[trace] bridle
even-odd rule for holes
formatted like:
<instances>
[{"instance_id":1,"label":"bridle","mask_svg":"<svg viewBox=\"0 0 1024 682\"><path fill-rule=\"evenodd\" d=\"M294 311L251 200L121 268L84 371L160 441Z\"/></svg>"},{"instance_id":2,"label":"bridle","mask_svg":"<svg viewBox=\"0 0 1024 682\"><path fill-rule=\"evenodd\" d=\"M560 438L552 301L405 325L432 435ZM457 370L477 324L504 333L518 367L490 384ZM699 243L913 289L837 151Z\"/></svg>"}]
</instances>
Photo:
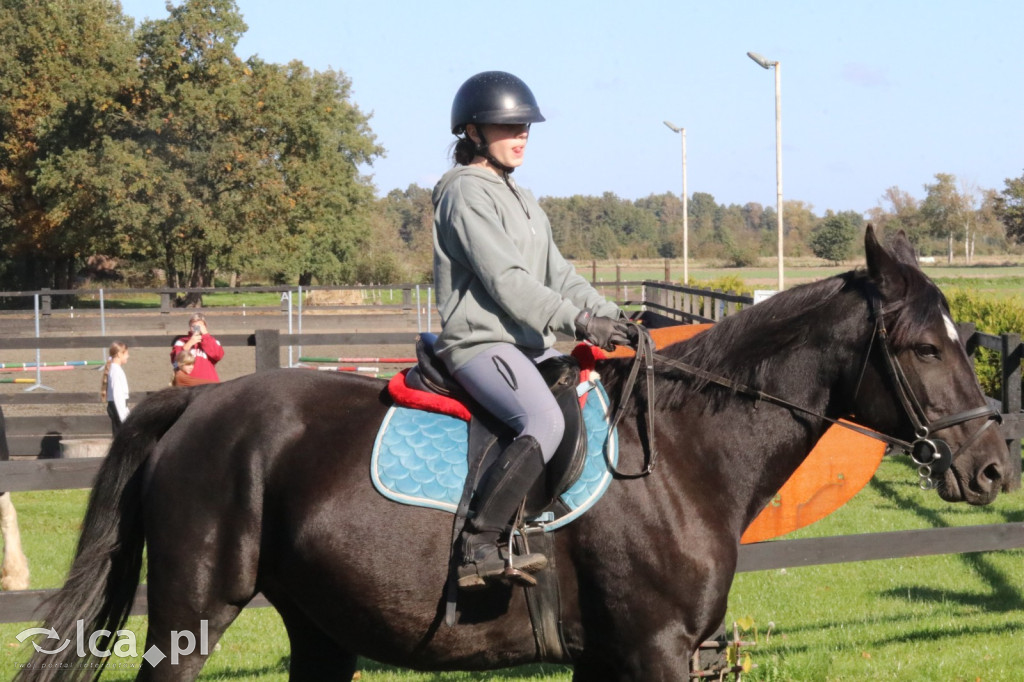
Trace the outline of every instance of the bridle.
<instances>
[{"instance_id":1,"label":"bridle","mask_svg":"<svg viewBox=\"0 0 1024 682\"><path fill-rule=\"evenodd\" d=\"M917 466L922 489L935 489L939 477L949 469L953 461L961 452L972 444L991 426L1002 421L1001 412L987 405L970 409L933 421L929 421L909 382L892 348L884 322L884 317L878 297L870 297L872 313L875 319L875 328L871 338L871 344L878 338L887 371L897 397L908 419L914 427L915 439L912 443L886 438L891 444L897 444L908 452ZM984 416L989 418L954 452L944 439L932 437L935 432ZM872 348L870 344L865 358L865 368ZM856 389L859 393L860 379Z\"/></svg>"},{"instance_id":2,"label":"bridle","mask_svg":"<svg viewBox=\"0 0 1024 682\"><path fill-rule=\"evenodd\" d=\"M624 473L606 457L608 466L613 475L620 478L639 478L653 472L658 453L654 445L654 360L699 378L753 398L758 402L763 401L813 416L899 448L909 454L917 466L921 489L934 489L938 484L939 477L950 468L954 459L981 436L994 423L1002 423L999 411L987 405L962 411L940 419L929 421L890 343L879 298L873 293L869 298L874 325L854 394L856 399L877 338L886 369L896 396L915 432L915 440L910 442L878 432L848 421L836 419L687 363L656 353L653 341L645 328L632 321L638 333L636 355L621 393L625 398L621 400L610 423L610 432L617 426L631 397L640 366L644 366L647 385L647 415L646 426L648 443L644 448L644 468L638 473ZM933 435L939 431L981 417L988 418L954 453L946 441Z\"/></svg>"}]
</instances>

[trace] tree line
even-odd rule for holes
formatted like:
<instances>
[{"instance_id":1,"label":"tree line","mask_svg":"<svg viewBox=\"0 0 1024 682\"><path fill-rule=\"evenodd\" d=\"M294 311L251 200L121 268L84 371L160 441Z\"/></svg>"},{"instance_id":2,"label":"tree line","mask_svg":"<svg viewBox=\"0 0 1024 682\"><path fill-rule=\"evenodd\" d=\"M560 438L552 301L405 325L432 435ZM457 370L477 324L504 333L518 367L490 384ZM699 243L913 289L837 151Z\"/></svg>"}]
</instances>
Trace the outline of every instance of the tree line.
<instances>
[{"instance_id":1,"label":"tree line","mask_svg":"<svg viewBox=\"0 0 1024 682\"><path fill-rule=\"evenodd\" d=\"M0 287L7 289L72 288L81 273L110 274L94 260L99 253L135 278L131 285L213 286L219 282L238 284L239 274L251 281L310 284L430 280L432 208L429 189L413 185L376 198L373 182L359 171L384 154L366 116L352 100L350 80L339 70L316 71L295 60L285 65L237 57L236 46L246 29L235 0L184 0L164 17L135 25L115 0L5 0L0 6ZM1004 252L1024 240L1024 177L1007 179L1003 189L979 189L940 172L919 199L897 187L889 188L867 217L885 231L904 229L922 253L972 261L976 254ZM557 243L569 259L677 258L682 256L683 208L681 197L668 193L629 201L607 191L602 196L541 197ZM710 193L695 192L688 199L689 256L745 266L776 253L776 211L756 203L720 205ZM852 256L865 222L864 214L850 210L816 215L811 205L790 199L784 206L786 254L840 261Z\"/></svg>"},{"instance_id":2,"label":"tree line","mask_svg":"<svg viewBox=\"0 0 1024 682\"><path fill-rule=\"evenodd\" d=\"M982 190L941 172L923 187L925 197L920 200L896 186L889 188L867 215L851 210L816 215L811 205L793 199L784 203L784 244L786 257L814 256L836 263L858 256L864 228L869 220L885 234L904 230L921 255L972 263L975 255L1017 252L1024 241L1024 177L1007 179L1002 193L991 189ZM683 203L680 196L668 193L628 201L608 191L601 196L543 197L539 201L549 218L556 242L566 258L581 260L600 259L681 258L683 253ZM722 205L710 193L696 192L687 198L687 221L689 257L745 267L758 264L760 257L774 257L777 252L777 215L775 207L755 203ZM431 216L430 191L414 185L404 191L394 190L379 204L386 217L382 224L386 234L400 234L402 244L412 247L401 261L428 274Z\"/></svg>"}]
</instances>

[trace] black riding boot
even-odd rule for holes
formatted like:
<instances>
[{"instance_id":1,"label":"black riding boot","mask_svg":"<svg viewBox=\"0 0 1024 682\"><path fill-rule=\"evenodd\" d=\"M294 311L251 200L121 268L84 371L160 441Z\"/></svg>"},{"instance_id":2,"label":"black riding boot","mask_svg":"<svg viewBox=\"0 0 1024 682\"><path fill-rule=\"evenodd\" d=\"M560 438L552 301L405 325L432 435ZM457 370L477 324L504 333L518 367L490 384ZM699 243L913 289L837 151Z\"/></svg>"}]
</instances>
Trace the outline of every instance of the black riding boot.
<instances>
[{"instance_id":1,"label":"black riding boot","mask_svg":"<svg viewBox=\"0 0 1024 682\"><path fill-rule=\"evenodd\" d=\"M483 588L490 581L498 579L529 586L536 583L528 574L544 568L548 559L540 553L513 556L511 562L507 562L507 548L498 544L500 537L510 526L510 522L531 486L544 471L544 461L540 446L532 436L525 436L515 440L500 454L483 486L477 492L476 511L467 522L462 537L462 564L458 570L458 583L461 589Z\"/></svg>"}]
</instances>

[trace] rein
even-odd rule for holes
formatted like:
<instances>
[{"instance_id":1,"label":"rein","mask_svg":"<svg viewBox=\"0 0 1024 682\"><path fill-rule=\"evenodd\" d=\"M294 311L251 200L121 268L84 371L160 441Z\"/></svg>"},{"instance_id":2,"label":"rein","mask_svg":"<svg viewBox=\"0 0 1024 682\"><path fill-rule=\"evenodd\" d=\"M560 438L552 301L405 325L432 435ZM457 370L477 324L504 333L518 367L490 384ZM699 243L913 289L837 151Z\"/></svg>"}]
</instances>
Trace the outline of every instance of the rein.
<instances>
[{"instance_id":1,"label":"rein","mask_svg":"<svg viewBox=\"0 0 1024 682\"><path fill-rule=\"evenodd\" d=\"M630 321L629 323L638 333L636 352L629 373L620 393L620 400L610 424L608 433L613 434L623 415L627 406L634 393L633 389L642 363L645 368L645 376L647 387L647 401L646 428L648 443L643 447L644 457L644 468L638 473L626 473L617 468L616 464L611 461L607 447L605 450L605 461L612 475L617 478L634 479L644 477L652 472L656 463L658 454L654 444L654 357L664 358L655 353L655 344L648 331L640 324Z\"/></svg>"},{"instance_id":2,"label":"rein","mask_svg":"<svg viewBox=\"0 0 1024 682\"><path fill-rule=\"evenodd\" d=\"M890 344L878 297L872 295L870 302L875 323L856 389L857 395L876 338L878 338L887 370L899 401L915 430L915 440L910 442L871 430L857 424L828 417L817 410L810 409L704 369L654 352L654 344L647 330L635 322L639 335L635 358L621 392L627 398L618 404L610 429L617 426L632 395L641 363L646 367L648 409L646 421L649 445L644 448L645 466L639 473L622 473L610 460L607 465L615 477L637 478L651 474L657 458L654 442L653 414L654 396L653 380L655 360L691 375L755 399L756 403L764 401L792 411L801 412L899 448L910 455L917 466L921 489L932 489L937 486L938 476L946 472L959 454L973 443L994 423L1002 423L1001 413L989 406L977 407L929 422ZM934 432L984 416L989 418L954 453L946 441L931 436Z\"/></svg>"}]
</instances>

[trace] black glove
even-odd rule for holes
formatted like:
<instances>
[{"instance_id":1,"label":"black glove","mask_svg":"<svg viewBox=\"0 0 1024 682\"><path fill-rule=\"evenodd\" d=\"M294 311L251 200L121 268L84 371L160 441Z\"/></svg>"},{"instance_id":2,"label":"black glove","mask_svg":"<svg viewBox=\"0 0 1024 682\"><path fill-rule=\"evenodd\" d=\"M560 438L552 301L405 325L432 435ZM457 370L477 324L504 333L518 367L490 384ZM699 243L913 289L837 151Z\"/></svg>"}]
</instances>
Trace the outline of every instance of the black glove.
<instances>
[{"instance_id":1,"label":"black glove","mask_svg":"<svg viewBox=\"0 0 1024 682\"><path fill-rule=\"evenodd\" d=\"M629 345L629 325L625 320L607 317L595 316L591 310L583 309L574 320L577 340L585 340L607 351L612 351L616 345Z\"/></svg>"},{"instance_id":2,"label":"black glove","mask_svg":"<svg viewBox=\"0 0 1024 682\"><path fill-rule=\"evenodd\" d=\"M626 333L628 340L626 345L634 349L638 348L640 339L641 331L639 323L633 323L625 311L620 309L619 312L618 319L627 324L627 329Z\"/></svg>"}]
</instances>

